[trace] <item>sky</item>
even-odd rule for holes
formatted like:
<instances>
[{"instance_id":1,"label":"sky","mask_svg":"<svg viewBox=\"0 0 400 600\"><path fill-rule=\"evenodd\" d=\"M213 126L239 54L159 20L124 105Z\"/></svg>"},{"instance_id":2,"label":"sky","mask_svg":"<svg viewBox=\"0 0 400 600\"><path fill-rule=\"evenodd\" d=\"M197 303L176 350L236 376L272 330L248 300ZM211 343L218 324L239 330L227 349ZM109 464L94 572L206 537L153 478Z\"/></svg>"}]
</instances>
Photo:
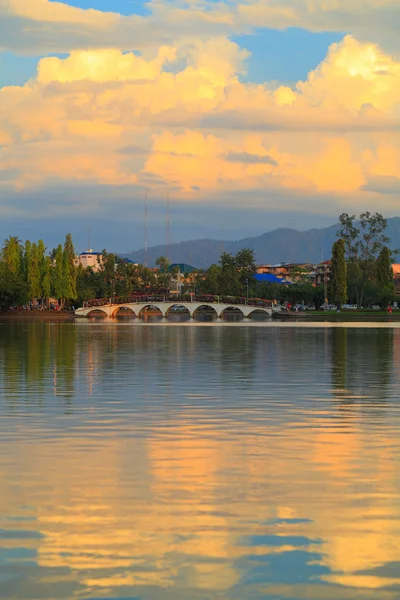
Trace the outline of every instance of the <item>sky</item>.
<instances>
[{"instance_id":1,"label":"sky","mask_svg":"<svg viewBox=\"0 0 400 600\"><path fill-rule=\"evenodd\" d=\"M41 236L50 247L71 231L79 251L89 246L125 253L144 246L144 207L147 194L150 244L165 244L168 195L171 242L205 237L240 239L280 227L304 229L332 224L342 212L358 214L366 210L382 212L387 217L400 215L400 40L396 26L400 21L399 0L156 0L0 0L0 236L16 235L34 240Z\"/></svg>"}]
</instances>

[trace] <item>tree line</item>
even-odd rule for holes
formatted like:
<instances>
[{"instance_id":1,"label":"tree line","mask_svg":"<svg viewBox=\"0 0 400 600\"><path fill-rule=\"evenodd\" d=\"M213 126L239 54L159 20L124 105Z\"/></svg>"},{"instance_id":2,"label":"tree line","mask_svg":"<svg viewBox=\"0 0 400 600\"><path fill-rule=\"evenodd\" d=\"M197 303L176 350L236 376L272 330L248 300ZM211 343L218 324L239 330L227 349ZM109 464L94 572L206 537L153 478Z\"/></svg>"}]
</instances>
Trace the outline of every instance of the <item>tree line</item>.
<instances>
[{"instance_id":1,"label":"tree line","mask_svg":"<svg viewBox=\"0 0 400 600\"><path fill-rule=\"evenodd\" d=\"M48 254L43 241L33 242L27 240L23 245L19 237L11 236L6 239L0 254L0 309L6 310L13 306L21 306L33 301L39 306L49 308L50 298L56 298L62 308L76 298L76 269L74 263L75 253L71 235L67 234L64 245L59 245Z\"/></svg>"},{"instance_id":2,"label":"tree line","mask_svg":"<svg viewBox=\"0 0 400 600\"><path fill-rule=\"evenodd\" d=\"M395 295L394 280L392 262L398 251L389 250L390 238L386 235L387 225L387 220L379 213L364 212L358 217L344 213L339 218L339 228L337 232L338 239L333 246L332 251L330 293L332 302L340 306L349 300L360 308L365 304L375 303L381 305L387 305L394 301Z\"/></svg>"},{"instance_id":3,"label":"tree line","mask_svg":"<svg viewBox=\"0 0 400 600\"><path fill-rule=\"evenodd\" d=\"M71 234L67 234L64 245L60 244L48 252L43 241L33 242L28 240L23 244L18 237L12 236L6 239L0 253L0 310L29 305L49 309L52 300L61 309L79 305L85 301L97 298L127 297L136 290L164 286L169 283L173 273L161 274L158 280L153 270L142 265L135 265L122 259L115 254L103 249L102 258L97 269L85 268L81 265L75 266L75 251Z\"/></svg>"},{"instance_id":4,"label":"tree line","mask_svg":"<svg viewBox=\"0 0 400 600\"><path fill-rule=\"evenodd\" d=\"M48 252L42 240L35 243L28 240L23 244L17 237L10 236L4 243L0 256L0 310L29 303L48 309L52 298L60 308L73 306L97 298L119 298L126 302L135 292L168 293L177 277L178 269L172 267L164 256L157 260L157 272L143 265L132 264L114 253L103 251L97 270L74 265L75 253L72 237L68 233L63 244ZM389 250L389 239L386 234L387 222L379 213L364 212L357 218L344 213L339 217L338 239L332 247L331 278L327 290L329 300L339 306L349 301L360 306L372 303L387 304L395 299L392 263L395 252ZM293 286L258 282L254 277L257 267L253 250L245 247L236 254L222 253L218 264L211 265L208 269L195 271L183 280L182 294L209 295L259 298L296 303L314 303L318 309L325 301L325 285L316 286L310 280L309 273L300 268L292 272Z\"/></svg>"}]
</instances>

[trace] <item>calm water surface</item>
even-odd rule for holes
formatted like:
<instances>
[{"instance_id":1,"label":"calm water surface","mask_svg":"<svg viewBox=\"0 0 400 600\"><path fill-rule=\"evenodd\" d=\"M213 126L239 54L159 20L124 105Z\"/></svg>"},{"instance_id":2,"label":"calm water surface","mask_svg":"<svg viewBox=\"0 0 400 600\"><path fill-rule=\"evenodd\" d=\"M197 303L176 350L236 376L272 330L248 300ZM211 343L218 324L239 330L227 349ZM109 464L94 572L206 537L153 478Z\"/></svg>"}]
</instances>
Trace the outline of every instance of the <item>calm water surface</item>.
<instances>
[{"instance_id":1,"label":"calm water surface","mask_svg":"<svg viewBox=\"0 0 400 600\"><path fill-rule=\"evenodd\" d=\"M359 600L370 599L397 600L400 596L400 427L399 394L400 328L361 326L248 325L81 323L74 324L0 323L0 597L7 599L244 600Z\"/></svg>"}]
</instances>

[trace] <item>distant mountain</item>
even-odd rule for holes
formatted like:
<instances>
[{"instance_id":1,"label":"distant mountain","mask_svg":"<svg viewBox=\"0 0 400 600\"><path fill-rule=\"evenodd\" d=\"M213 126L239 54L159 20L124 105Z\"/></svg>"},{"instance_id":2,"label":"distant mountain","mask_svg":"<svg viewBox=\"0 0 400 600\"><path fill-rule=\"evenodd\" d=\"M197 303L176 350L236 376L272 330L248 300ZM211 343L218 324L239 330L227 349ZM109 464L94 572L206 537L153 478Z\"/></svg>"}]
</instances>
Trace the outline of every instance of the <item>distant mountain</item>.
<instances>
[{"instance_id":1,"label":"distant mountain","mask_svg":"<svg viewBox=\"0 0 400 600\"><path fill-rule=\"evenodd\" d=\"M222 252L236 253L243 248L254 249L257 263L262 264L274 264L282 262L305 262L316 263L320 262L322 254L324 261L330 257L332 245L336 239L337 224L325 228L302 231L291 229L277 229L258 236L237 241L226 241L207 239L189 241L172 244L169 249L169 260L174 263L186 263L198 268L207 268L210 264L217 263ZM388 218L388 236L391 240L391 249L400 248L400 217ZM157 258L166 254L165 244L148 248L147 259L149 266L154 266ZM138 263L145 263L145 250L141 249L122 256L130 259Z\"/></svg>"}]
</instances>

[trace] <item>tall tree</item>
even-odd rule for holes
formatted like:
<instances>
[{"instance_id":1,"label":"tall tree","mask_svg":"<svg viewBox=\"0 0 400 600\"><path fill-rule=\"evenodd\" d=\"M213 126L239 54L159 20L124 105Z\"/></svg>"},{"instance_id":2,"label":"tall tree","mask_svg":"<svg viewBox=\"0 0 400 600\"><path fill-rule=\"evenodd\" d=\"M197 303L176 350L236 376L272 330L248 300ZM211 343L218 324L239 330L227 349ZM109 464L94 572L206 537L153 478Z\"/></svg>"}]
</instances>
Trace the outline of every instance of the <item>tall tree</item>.
<instances>
[{"instance_id":1,"label":"tall tree","mask_svg":"<svg viewBox=\"0 0 400 600\"><path fill-rule=\"evenodd\" d=\"M64 298L68 301L76 299L77 295L76 290L76 268L74 263L75 253L71 234L67 234L64 245L62 262L63 268L63 278Z\"/></svg>"},{"instance_id":2,"label":"tall tree","mask_svg":"<svg viewBox=\"0 0 400 600\"><path fill-rule=\"evenodd\" d=\"M157 277L158 283L167 289L170 289L172 275L169 270L170 264L169 260L166 257L162 256L156 260L156 264L159 270Z\"/></svg>"},{"instance_id":3,"label":"tall tree","mask_svg":"<svg viewBox=\"0 0 400 600\"><path fill-rule=\"evenodd\" d=\"M230 253L225 252L221 254L220 263L221 267L220 282L220 294L225 295L240 295L241 284L235 256Z\"/></svg>"},{"instance_id":4,"label":"tall tree","mask_svg":"<svg viewBox=\"0 0 400 600\"><path fill-rule=\"evenodd\" d=\"M54 265L52 269L53 280L52 285L54 292L55 297L60 301L62 306L64 302L65 292L64 276L63 259L63 249L60 243L54 251Z\"/></svg>"},{"instance_id":5,"label":"tall tree","mask_svg":"<svg viewBox=\"0 0 400 600\"><path fill-rule=\"evenodd\" d=\"M354 287L357 303L360 308L362 304L367 283L373 279L375 272L375 263L378 256L383 247L388 244L390 240L385 234L387 227L387 220L379 213L372 214L368 211L361 214L357 220L355 215L349 216L346 212L339 216L339 229L336 235L344 241L348 266L348 274L351 274L351 282Z\"/></svg>"},{"instance_id":6,"label":"tall tree","mask_svg":"<svg viewBox=\"0 0 400 600\"><path fill-rule=\"evenodd\" d=\"M347 301L347 266L345 256L345 243L343 239L340 239L334 243L332 249L331 272L331 300L339 307Z\"/></svg>"},{"instance_id":7,"label":"tall tree","mask_svg":"<svg viewBox=\"0 0 400 600\"><path fill-rule=\"evenodd\" d=\"M242 293L248 283L250 287L255 286L254 275L257 268L255 260L255 253L253 249L245 248L239 251L238 251L235 257L236 268L237 268L239 275L240 288Z\"/></svg>"},{"instance_id":8,"label":"tall tree","mask_svg":"<svg viewBox=\"0 0 400 600\"><path fill-rule=\"evenodd\" d=\"M51 277L51 272L53 267L52 264L52 260L50 256L45 257L42 273L42 296L45 300L48 308L49 306L49 299L52 294Z\"/></svg>"},{"instance_id":9,"label":"tall tree","mask_svg":"<svg viewBox=\"0 0 400 600\"><path fill-rule=\"evenodd\" d=\"M5 264L9 273L16 275L22 275L22 265L23 251L21 242L19 238L15 236L9 236L5 241L1 253L1 257Z\"/></svg>"},{"instance_id":10,"label":"tall tree","mask_svg":"<svg viewBox=\"0 0 400 600\"><path fill-rule=\"evenodd\" d=\"M20 306L26 303L29 297L28 291L28 287L23 278L16 273L10 271L6 263L1 261L0 266L0 310L8 311L11 306Z\"/></svg>"},{"instance_id":11,"label":"tall tree","mask_svg":"<svg viewBox=\"0 0 400 600\"><path fill-rule=\"evenodd\" d=\"M116 289L115 283L116 283L117 256L113 253L108 253L105 248L102 253L102 261L100 274L102 290L101 296L104 296L104 293L109 299L115 295Z\"/></svg>"},{"instance_id":12,"label":"tall tree","mask_svg":"<svg viewBox=\"0 0 400 600\"><path fill-rule=\"evenodd\" d=\"M37 243L33 243L31 247L31 254L30 259L28 263L28 276L29 292L31 300L40 298L42 290L41 281L41 273L39 261L39 255Z\"/></svg>"},{"instance_id":13,"label":"tall tree","mask_svg":"<svg viewBox=\"0 0 400 600\"><path fill-rule=\"evenodd\" d=\"M29 280L29 271L32 255L32 244L30 240L26 240L24 246L22 262L22 270L24 279L27 283Z\"/></svg>"},{"instance_id":14,"label":"tall tree","mask_svg":"<svg viewBox=\"0 0 400 600\"><path fill-rule=\"evenodd\" d=\"M37 244L37 255L38 263L40 274L40 278L41 298L46 298L47 297L43 290L44 284L44 279L46 272L47 268L46 261L46 248L44 242L40 239Z\"/></svg>"},{"instance_id":15,"label":"tall tree","mask_svg":"<svg viewBox=\"0 0 400 600\"><path fill-rule=\"evenodd\" d=\"M220 265L212 264L206 271L205 273L201 274L195 275L195 287L199 288L201 292L216 295L221 295L221 277L222 269Z\"/></svg>"},{"instance_id":16,"label":"tall tree","mask_svg":"<svg viewBox=\"0 0 400 600\"><path fill-rule=\"evenodd\" d=\"M388 247L384 246L382 249L376 262L376 280L378 291L378 297L380 302L386 304L391 302L395 299L395 294L393 270L391 259L391 253Z\"/></svg>"}]
</instances>

